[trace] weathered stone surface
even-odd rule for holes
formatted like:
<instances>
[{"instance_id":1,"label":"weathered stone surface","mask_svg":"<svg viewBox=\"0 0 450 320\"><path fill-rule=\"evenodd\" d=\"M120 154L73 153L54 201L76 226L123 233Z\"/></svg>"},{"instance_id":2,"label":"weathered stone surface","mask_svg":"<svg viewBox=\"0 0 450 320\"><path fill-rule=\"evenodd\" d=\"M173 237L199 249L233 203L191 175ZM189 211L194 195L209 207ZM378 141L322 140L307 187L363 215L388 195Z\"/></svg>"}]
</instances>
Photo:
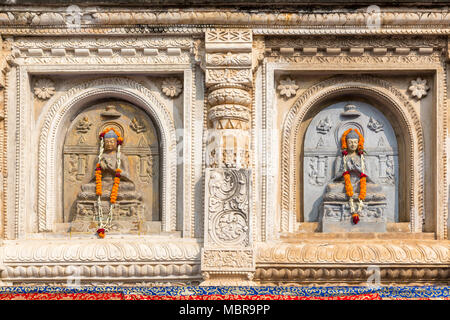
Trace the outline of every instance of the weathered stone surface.
<instances>
[{"instance_id":1,"label":"weathered stone surface","mask_svg":"<svg viewBox=\"0 0 450 320\"><path fill-rule=\"evenodd\" d=\"M99 134L106 128L114 128L120 133L124 140L121 150L121 175L117 200L113 210L111 231L124 233L133 232L143 232L143 222L160 219L159 204L159 145L156 130L149 117L132 105L121 102L109 102L91 106L75 118L68 131L64 148L65 159L64 175L64 187L65 221L71 222L71 232L89 232L94 233L99 226L99 211L97 203L95 169L98 159L100 139ZM117 162L117 147L111 151L105 150L102 156L102 218L106 221L110 208L110 199Z\"/></svg>"},{"instance_id":2,"label":"weathered stone surface","mask_svg":"<svg viewBox=\"0 0 450 320\"><path fill-rule=\"evenodd\" d=\"M379 267L382 284L420 284L449 285L448 196L448 114L449 12L439 1L421 3L429 6L398 6L382 2L346 7L351 2L302 1L280 2L283 12L272 9L274 3L235 1L216 8L208 1L192 1L196 10L176 2L142 1L141 7L108 2L93 6L59 1L29 4L21 0L11 1L0 10L1 55L0 68L0 285L67 284L67 277L78 267L83 285L223 285L337 285L366 285L370 267ZM123 215L114 219L118 229L100 240L93 232L88 207L93 205L91 198L77 199L83 187L91 182L103 112L125 130L124 161L129 163L130 189L123 180ZM351 122L360 124L365 131L369 177L374 180L368 191L366 202L380 217L363 217L357 226L350 225L342 184L332 180L338 152L335 133ZM321 220L317 204L323 202L325 208L339 207L330 228ZM85 220L71 216L72 204L85 214ZM68 232L71 224L80 223L79 232ZM338 114L326 113L332 105L340 107ZM155 155L152 173L147 155ZM343 112L350 116L347 121L340 118ZM246 6L245 10L235 10L236 5ZM111 103L118 109L104 108Z\"/></svg>"}]
</instances>

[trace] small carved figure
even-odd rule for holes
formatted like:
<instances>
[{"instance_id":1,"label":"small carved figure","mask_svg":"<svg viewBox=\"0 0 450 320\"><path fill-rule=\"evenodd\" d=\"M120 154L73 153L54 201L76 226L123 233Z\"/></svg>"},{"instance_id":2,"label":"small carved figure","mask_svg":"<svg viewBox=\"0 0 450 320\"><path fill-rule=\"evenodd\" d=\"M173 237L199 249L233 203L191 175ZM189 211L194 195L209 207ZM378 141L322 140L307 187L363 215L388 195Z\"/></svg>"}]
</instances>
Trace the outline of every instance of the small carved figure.
<instances>
[{"instance_id":1,"label":"small carved figure","mask_svg":"<svg viewBox=\"0 0 450 320\"><path fill-rule=\"evenodd\" d=\"M384 130L383 126L384 128L383 124L378 121L372 117L371 116L367 125L368 128L376 133L380 132L378 131L382 131Z\"/></svg>"},{"instance_id":2,"label":"small carved figure","mask_svg":"<svg viewBox=\"0 0 450 320\"><path fill-rule=\"evenodd\" d=\"M320 120L316 128L318 133L323 134L327 134L330 130L332 127L331 121L330 120L328 116L324 119Z\"/></svg>"},{"instance_id":3,"label":"small carved figure","mask_svg":"<svg viewBox=\"0 0 450 320\"><path fill-rule=\"evenodd\" d=\"M76 131L81 134L83 134L87 133L92 125L92 124L89 120L87 116L83 117L85 118L79 120L76 126Z\"/></svg>"},{"instance_id":4,"label":"small carved figure","mask_svg":"<svg viewBox=\"0 0 450 320\"><path fill-rule=\"evenodd\" d=\"M141 124L136 117L131 121L130 126L130 128L134 130L138 134L146 131L146 129L145 125Z\"/></svg>"}]
</instances>

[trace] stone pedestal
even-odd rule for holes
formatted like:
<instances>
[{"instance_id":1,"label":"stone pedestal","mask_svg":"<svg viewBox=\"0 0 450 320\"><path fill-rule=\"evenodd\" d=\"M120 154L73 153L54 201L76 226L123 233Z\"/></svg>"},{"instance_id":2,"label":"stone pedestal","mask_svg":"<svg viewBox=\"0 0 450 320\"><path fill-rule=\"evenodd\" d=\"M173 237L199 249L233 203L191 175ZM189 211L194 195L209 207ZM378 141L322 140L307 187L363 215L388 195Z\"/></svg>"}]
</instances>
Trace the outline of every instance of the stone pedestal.
<instances>
[{"instance_id":1,"label":"stone pedestal","mask_svg":"<svg viewBox=\"0 0 450 320\"><path fill-rule=\"evenodd\" d=\"M321 228L323 233L350 232L386 232L386 217L385 215L386 201L378 201L364 202L364 207L360 215L360 220L357 224L353 224L350 209L348 202L336 201L324 201L321 213ZM355 200L355 207L357 206L357 202Z\"/></svg>"},{"instance_id":2,"label":"stone pedestal","mask_svg":"<svg viewBox=\"0 0 450 320\"><path fill-rule=\"evenodd\" d=\"M110 232L133 233L140 233L145 231L146 227L143 220L144 214L144 206L141 201L132 200L130 201L118 201L113 210L113 217ZM77 212L76 219L70 223L70 232L90 232L95 233L98 228L98 215L97 210L98 210L96 202L87 200L77 202ZM103 220L106 220L109 212L109 203L105 202L102 202Z\"/></svg>"}]
</instances>

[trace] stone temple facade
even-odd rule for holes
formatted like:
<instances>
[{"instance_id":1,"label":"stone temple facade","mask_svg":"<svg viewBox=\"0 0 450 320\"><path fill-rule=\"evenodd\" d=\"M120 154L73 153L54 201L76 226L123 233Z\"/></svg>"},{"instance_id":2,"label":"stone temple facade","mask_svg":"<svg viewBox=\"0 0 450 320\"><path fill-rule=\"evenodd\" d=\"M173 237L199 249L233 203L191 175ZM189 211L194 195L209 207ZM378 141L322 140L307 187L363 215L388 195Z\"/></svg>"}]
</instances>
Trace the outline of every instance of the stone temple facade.
<instances>
[{"instance_id":1,"label":"stone temple facade","mask_svg":"<svg viewBox=\"0 0 450 320\"><path fill-rule=\"evenodd\" d=\"M0 1L0 285L64 285L75 278L83 285L362 285L373 279L375 269L381 285L450 284L449 197L449 141L450 12L444 1L397 1L395 7L384 1L370 3L351 1L280 1L276 9L271 1L193 1L188 8L183 1L140 1L138 6L120 2L24 1ZM352 223L352 213L339 165L344 164L369 176L358 224ZM364 139L365 154L341 157L342 135L349 129L357 129ZM114 175L119 165L122 170L116 203L110 204ZM100 163L103 197L97 195L96 163ZM113 127L116 137L100 139L100 133ZM356 195L361 194L362 179L351 180ZM98 237L96 230L105 226L105 238ZM98 155L105 141L103 158ZM109 138L117 144L107 145ZM117 145L119 135L124 143Z\"/></svg>"}]
</instances>

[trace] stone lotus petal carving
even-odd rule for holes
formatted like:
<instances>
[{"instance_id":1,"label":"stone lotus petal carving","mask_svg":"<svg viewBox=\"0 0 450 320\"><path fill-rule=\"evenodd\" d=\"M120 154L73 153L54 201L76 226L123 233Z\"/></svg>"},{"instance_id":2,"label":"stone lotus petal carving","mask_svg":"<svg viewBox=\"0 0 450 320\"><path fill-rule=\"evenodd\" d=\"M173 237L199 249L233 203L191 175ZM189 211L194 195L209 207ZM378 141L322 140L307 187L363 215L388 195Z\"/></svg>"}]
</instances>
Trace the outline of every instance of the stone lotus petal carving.
<instances>
[{"instance_id":1,"label":"stone lotus petal carving","mask_svg":"<svg viewBox=\"0 0 450 320\"><path fill-rule=\"evenodd\" d=\"M34 93L39 99L46 100L48 99L55 94L55 85L53 81L49 79L40 79L35 82Z\"/></svg>"},{"instance_id":2,"label":"stone lotus petal carving","mask_svg":"<svg viewBox=\"0 0 450 320\"><path fill-rule=\"evenodd\" d=\"M279 81L279 84L277 88L278 89L281 96L285 96L286 98L290 98L291 96L295 96L299 87L296 83L295 80L293 80L288 77L284 79Z\"/></svg>"},{"instance_id":3,"label":"stone lotus petal carving","mask_svg":"<svg viewBox=\"0 0 450 320\"><path fill-rule=\"evenodd\" d=\"M337 240L331 245L327 241L321 242L295 244L281 243L274 245L260 244L257 249L256 261L260 264L283 264L322 263L336 264L339 263L347 264L352 263L378 263L391 264L400 263L427 264L442 264L447 265L449 261L450 248L447 244L424 240L418 241L416 245L410 245L399 240L391 241L386 241L380 240L369 242L348 244L346 241Z\"/></svg>"},{"instance_id":4,"label":"stone lotus petal carving","mask_svg":"<svg viewBox=\"0 0 450 320\"><path fill-rule=\"evenodd\" d=\"M171 98L174 98L178 96L182 91L182 84L180 80L176 78L170 78L164 80L162 86L162 90L165 95Z\"/></svg>"},{"instance_id":5,"label":"stone lotus petal carving","mask_svg":"<svg viewBox=\"0 0 450 320\"><path fill-rule=\"evenodd\" d=\"M408 90L411 91L411 95L415 97L419 100L427 95L427 91L431 88L427 85L427 80L426 80L419 77L415 80L412 80Z\"/></svg>"}]
</instances>

